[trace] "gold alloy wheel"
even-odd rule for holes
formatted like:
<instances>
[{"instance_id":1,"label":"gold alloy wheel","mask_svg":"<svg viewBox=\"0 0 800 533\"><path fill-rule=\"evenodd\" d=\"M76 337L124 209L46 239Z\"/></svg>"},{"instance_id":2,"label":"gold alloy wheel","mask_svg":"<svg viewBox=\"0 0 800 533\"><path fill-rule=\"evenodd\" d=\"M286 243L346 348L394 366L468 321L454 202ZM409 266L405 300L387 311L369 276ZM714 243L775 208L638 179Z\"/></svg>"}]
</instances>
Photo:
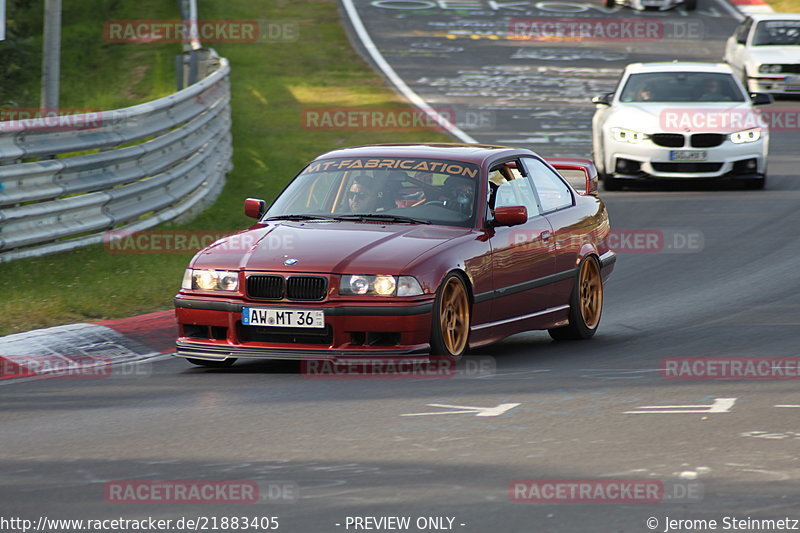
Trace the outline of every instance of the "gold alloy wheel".
<instances>
[{"instance_id":1,"label":"gold alloy wheel","mask_svg":"<svg viewBox=\"0 0 800 533\"><path fill-rule=\"evenodd\" d=\"M469 330L469 305L466 290L459 278L453 276L447 282L443 289L440 302L439 317L442 340L447 351L452 355L460 354L466 346Z\"/></svg>"},{"instance_id":2,"label":"gold alloy wheel","mask_svg":"<svg viewBox=\"0 0 800 533\"><path fill-rule=\"evenodd\" d=\"M592 259L588 259L584 261L581 269L579 283L579 302L581 315L586 326L590 329L596 328L599 322L602 310L603 294L602 281L599 268L596 261Z\"/></svg>"}]
</instances>

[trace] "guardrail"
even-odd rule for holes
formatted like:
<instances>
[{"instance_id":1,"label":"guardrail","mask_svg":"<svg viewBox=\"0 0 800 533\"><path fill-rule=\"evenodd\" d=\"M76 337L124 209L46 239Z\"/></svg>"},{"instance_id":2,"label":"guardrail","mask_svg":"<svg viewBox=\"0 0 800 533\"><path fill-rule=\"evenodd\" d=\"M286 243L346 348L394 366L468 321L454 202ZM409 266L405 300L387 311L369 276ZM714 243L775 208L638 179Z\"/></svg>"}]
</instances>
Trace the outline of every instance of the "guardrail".
<instances>
[{"instance_id":1,"label":"guardrail","mask_svg":"<svg viewBox=\"0 0 800 533\"><path fill-rule=\"evenodd\" d=\"M30 128L11 132L18 124L0 121L0 262L61 252L101 242L108 230L135 231L146 229L210 203L221 192L227 172L232 168L231 157L229 65L226 59L218 58L217 69L198 82L170 96L128 108L65 117L70 124L90 125L82 129Z\"/></svg>"}]
</instances>

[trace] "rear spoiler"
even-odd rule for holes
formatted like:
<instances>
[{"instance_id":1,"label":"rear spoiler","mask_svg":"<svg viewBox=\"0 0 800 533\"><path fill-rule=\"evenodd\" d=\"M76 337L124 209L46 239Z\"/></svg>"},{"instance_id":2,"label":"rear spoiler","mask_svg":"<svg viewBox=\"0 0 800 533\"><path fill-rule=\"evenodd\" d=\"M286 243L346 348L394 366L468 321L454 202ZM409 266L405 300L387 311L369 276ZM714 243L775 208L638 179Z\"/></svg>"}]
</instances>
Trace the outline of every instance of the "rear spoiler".
<instances>
[{"instance_id":1,"label":"rear spoiler","mask_svg":"<svg viewBox=\"0 0 800 533\"><path fill-rule=\"evenodd\" d=\"M593 162L587 159L575 158L547 158L546 161L556 169L579 194L585 195L598 196L598 174Z\"/></svg>"}]
</instances>

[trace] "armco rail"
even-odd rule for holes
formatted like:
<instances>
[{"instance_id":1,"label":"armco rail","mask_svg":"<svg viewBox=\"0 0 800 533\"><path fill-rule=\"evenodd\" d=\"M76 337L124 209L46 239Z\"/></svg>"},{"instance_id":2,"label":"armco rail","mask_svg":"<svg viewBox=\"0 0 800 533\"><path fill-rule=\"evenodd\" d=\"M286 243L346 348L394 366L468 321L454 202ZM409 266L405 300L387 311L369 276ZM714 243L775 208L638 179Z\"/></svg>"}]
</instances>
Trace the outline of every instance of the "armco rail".
<instances>
[{"instance_id":1,"label":"armco rail","mask_svg":"<svg viewBox=\"0 0 800 533\"><path fill-rule=\"evenodd\" d=\"M154 226L213 200L220 193L231 164L229 65L226 59L220 58L217 69L204 79L170 96L128 108L68 117L68 124L92 126L60 130L44 127L14 131L18 124L0 121L0 262L70 250L102 241L107 230L137 231ZM69 155L85 151L96 152L85 155Z\"/></svg>"}]
</instances>

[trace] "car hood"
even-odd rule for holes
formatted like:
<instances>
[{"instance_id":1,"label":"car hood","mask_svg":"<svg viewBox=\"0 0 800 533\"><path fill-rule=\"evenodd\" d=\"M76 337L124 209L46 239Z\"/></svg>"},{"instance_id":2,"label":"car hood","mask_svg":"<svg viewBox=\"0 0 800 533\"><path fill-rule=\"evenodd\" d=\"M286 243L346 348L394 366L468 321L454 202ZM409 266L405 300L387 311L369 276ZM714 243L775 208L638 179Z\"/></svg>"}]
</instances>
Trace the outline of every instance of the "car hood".
<instances>
[{"instance_id":1,"label":"car hood","mask_svg":"<svg viewBox=\"0 0 800 533\"><path fill-rule=\"evenodd\" d=\"M283 221L249 229L219 240L197 254L192 264L193 268L241 269L250 270L331 273L401 274L405 266L422 254L470 231L466 228L420 225L348 222L304 222ZM293 265L284 263L293 260Z\"/></svg>"},{"instance_id":2,"label":"car hood","mask_svg":"<svg viewBox=\"0 0 800 533\"><path fill-rule=\"evenodd\" d=\"M671 102L657 103L630 103L619 106L612 111L604 125L605 129L616 127L634 130L648 134L663 132L680 132L684 133L713 131L720 132L723 128L716 127L710 128L704 126L709 120L700 120L708 117L729 114L743 115L752 112L757 113L749 102L695 102L691 103ZM737 128L730 128L729 134L737 130Z\"/></svg>"},{"instance_id":3,"label":"car hood","mask_svg":"<svg viewBox=\"0 0 800 533\"><path fill-rule=\"evenodd\" d=\"M787 64L800 63L800 45L793 45L791 46L767 46L753 47L749 49L749 54L752 61L758 64L768 63ZM757 73L749 73L754 76Z\"/></svg>"}]
</instances>

